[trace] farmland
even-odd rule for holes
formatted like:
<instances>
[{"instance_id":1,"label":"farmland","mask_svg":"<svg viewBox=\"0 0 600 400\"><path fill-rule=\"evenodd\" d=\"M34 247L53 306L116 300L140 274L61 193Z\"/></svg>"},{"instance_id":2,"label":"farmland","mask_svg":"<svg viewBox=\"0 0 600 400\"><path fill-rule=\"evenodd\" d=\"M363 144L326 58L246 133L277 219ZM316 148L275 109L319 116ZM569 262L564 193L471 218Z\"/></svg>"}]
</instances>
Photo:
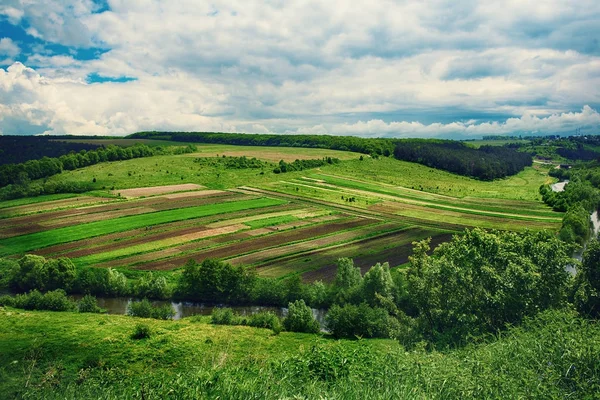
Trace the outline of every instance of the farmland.
<instances>
[{"instance_id":1,"label":"farmland","mask_svg":"<svg viewBox=\"0 0 600 400\"><path fill-rule=\"evenodd\" d=\"M4 202L0 209L0 255L14 257L29 252L49 257L70 257L76 265L163 271L177 269L190 259L201 261L208 258L216 258L255 269L261 276L277 278L300 274L305 281L332 280L338 257L351 257L364 272L376 262L388 261L393 266L405 265L411 253L412 242L430 237L434 245L448 240L454 234L471 227L508 230L558 230L562 215L545 206L539 199L537 187L551 180L543 170L531 168L499 182L482 182L415 164L384 158L359 157L356 153L318 149L216 145L200 145L194 154L159 156L100 164L52 176L48 181L93 182L93 193L78 195L54 195ZM319 159L337 157L340 163L319 168L277 174L273 172L277 160ZM228 157L260 158L259 167L231 169Z\"/></svg>"}]
</instances>

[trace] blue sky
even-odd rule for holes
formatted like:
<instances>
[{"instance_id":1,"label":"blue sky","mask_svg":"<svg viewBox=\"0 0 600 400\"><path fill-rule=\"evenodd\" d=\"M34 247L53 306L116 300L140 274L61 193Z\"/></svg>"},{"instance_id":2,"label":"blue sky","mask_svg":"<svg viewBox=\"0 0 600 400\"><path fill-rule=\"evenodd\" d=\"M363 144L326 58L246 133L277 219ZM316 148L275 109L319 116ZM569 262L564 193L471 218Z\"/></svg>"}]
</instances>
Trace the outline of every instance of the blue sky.
<instances>
[{"instance_id":1,"label":"blue sky","mask_svg":"<svg viewBox=\"0 0 600 400\"><path fill-rule=\"evenodd\" d=\"M0 6L0 134L75 134L122 135L142 130L159 130L346 134L370 137L426 137L473 138L485 135L572 134L576 131L600 134L600 1L588 0L403 1L290 1L101 0L3 0Z\"/></svg>"}]
</instances>

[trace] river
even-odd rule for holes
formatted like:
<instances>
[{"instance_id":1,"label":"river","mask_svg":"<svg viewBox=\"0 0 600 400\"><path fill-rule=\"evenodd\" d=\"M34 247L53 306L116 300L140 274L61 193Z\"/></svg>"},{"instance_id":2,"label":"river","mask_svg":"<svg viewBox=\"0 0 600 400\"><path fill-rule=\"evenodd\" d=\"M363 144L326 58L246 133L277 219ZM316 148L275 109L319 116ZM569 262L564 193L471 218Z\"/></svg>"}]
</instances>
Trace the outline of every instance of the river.
<instances>
[{"instance_id":1,"label":"river","mask_svg":"<svg viewBox=\"0 0 600 400\"><path fill-rule=\"evenodd\" d=\"M175 312L173 319L177 320L183 318L196 315L211 315L214 308L223 307L227 305L210 305L202 303L184 302L174 302L168 301L151 301L154 306L161 306L170 304ZM108 298L97 297L99 307L106 309L108 314L118 314L122 315L127 314L128 305L135 299L126 297ZM287 316L288 309L284 307L246 306L227 306L237 313L243 316L247 316L264 311L270 311L280 317ZM325 318L326 310L318 309L312 309L313 315L323 329L325 325ZM79 295L73 295L74 300L78 300L83 296Z\"/></svg>"}]
</instances>

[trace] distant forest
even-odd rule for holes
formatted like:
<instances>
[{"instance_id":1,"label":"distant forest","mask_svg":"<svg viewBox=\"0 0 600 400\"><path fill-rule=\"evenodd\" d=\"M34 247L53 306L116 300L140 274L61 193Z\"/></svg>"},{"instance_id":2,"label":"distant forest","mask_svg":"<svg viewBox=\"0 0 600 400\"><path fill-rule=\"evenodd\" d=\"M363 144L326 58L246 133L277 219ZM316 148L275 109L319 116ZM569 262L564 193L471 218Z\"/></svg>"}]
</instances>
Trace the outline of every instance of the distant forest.
<instances>
[{"instance_id":1,"label":"distant forest","mask_svg":"<svg viewBox=\"0 0 600 400\"><path fill-rule=\"evenodd\" d=\"M516 174L532 164L531 154L520 152L510 147L482 146L478 149L471 148L461 142L447 140L364 138L345 136L317 135L240 134L236 133L182 132L138 132L127 137L134 138L142 138L188 142L256 146L274 146L320 148L358 152L377 157L394 155L399 160L415 162L431 167L483 180L491 180Z\"/></svg>"},{"instance_id":2,"label":"distant forest","mask_svg":"<svg viewBox=\"0 0 600 400\"><path fill-rule=\"evenodd\" d=\"M399 142L394 151L394 156L400 160L415 162L431 167L441 169L458 174L485 180L492 180L516 174L532 164L532 158L530 154L517 151L508 147L490 146L482 146L477 149L469 147L462 142L452 141L437 142L413 140Z\"/></svg>"},{"instance_id":3,"label":"distant forest","mask_svg":"<svg viewBox=\"0 0 600 400\"><path fill-rule=\"evenodd\" d=\"M8 136L0 135L0 165L23 163L30 160L37 160L45 157L56 158L69 153L74 152L78 153L82 150L93 150L101 147L100 145L85 143L75 143L60 141L58 137L40 136Z\"/></svg>"},{"instance_id":4,"label":"distant forest","mask_svg":"<svg viewBox=\"0 0 600 400\"><path fill-rule=\"evenodd\" d=\"M139 132L128 136L128 138L141 138L184 142L257 146L293 147L314 148L321 148L335 150L349 151L367 154L388 156L392 154L395 146L395 141L391 139L384 139L380 138L370 139L348 136L312 135L254 134L226 133L206 132Z\"/></svg>"}]
</instances>

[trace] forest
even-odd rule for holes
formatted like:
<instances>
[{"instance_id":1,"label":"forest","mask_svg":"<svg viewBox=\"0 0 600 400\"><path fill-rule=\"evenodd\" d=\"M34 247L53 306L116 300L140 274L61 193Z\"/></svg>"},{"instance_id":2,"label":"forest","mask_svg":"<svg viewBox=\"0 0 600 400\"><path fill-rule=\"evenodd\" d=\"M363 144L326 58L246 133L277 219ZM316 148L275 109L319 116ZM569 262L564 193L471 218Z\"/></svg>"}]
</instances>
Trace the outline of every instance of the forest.
<instances>
[{"instance_id":1,"label":"forest","mask_svg":"<svg viewBox=\"0 0 600 400\"><path fill-rule=\"evenodd\" d=\"M411 140L398 142L394 151L394 157L401 160L421 163L427 166L441 169L458 174L484 180L492 180L516 174L532 164L532 159L529 154L516 151L508 147L490 146L482 146L477 149L472 148L463 143L454 141L438 142Z\"/></svg>"},{"instance_id":2,"label":"forest","mask_svg":"<svg viewBox=\"0 0 600 400\"><path fill-rule=\"evenodd\" d=\"M65 155L71 152L77 153L81 151L93 150L102 146L91 143L78 143L62 141L59 137L53 136L20 136L0 135L0 165L9 164L19 164L31 160L37 160L44 157L55 158Z\"/></svg>"}]
</instances>

